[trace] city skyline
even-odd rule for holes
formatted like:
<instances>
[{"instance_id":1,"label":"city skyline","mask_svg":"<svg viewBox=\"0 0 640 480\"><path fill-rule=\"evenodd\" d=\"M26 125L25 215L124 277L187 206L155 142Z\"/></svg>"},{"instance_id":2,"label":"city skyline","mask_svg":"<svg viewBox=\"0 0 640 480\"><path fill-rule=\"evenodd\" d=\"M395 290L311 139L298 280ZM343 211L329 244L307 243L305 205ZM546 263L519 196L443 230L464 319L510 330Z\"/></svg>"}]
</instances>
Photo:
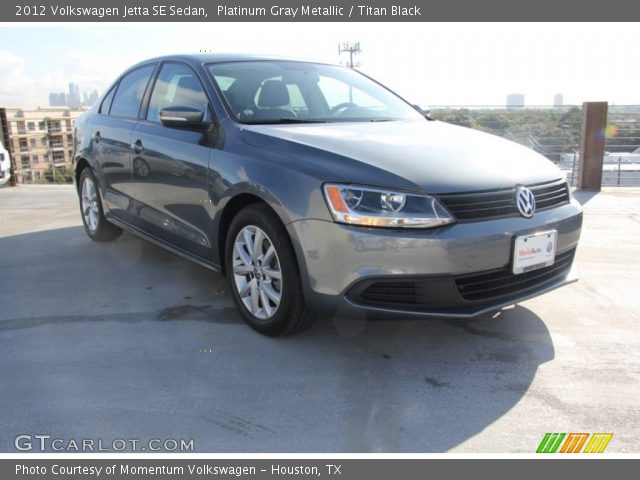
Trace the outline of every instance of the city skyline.
<instances>
[{"instance_id":1,"label":"city skyline","mask_svg":"<svg viewBox=\"0 0 640 480\"><path fill-rule=\"evenodd\" d=\"M48 106L66 106L72 109L78 109L82 107L89 107L97 101L99 97L99 93L97 89L93 89L90 93L84 91L80 95L80 86L72 82L68 83L68 92L49 92L49 99Z\"/></svg>"},{"instance_id":2,"label":"city skyline","mask_svg":"<svg viewBox=\"0 0 640 480\"><path fill-rule=\"evenodd\" d=\"M341 60L336 45L346 41L359 41L362 48L359 70L377 79L410 101L426 107L438 105L505 105L505 94L520 92L526 94L526 105L554 105L554 95L563 91L563 105L580 104L584 101L604 100L614 104L640 104L640 94L635 81L640 75L640 65L629 60L635 40L633 24L530 24L526 23L472 24L461 23L353 24L333 23L277 24L273 23L239 24L215 24L155 24L34 26L3 25L0 30L0 105L30 108L48 105L48 92L65 92L69 82L82 86L83 90L103 92L122 71L136 62L159 55L206 50L229 52L256 52L305 58L338 64ZM614 75L607 65L625 64L625 75ZM594 58L606 58L606 65L599 69L591 68ZM248 35L237 35L238 29L251 27ZM378 35L382 28L386 35ZM611 47L614 37L616 48Z\"/></svg>"}]
</instances>

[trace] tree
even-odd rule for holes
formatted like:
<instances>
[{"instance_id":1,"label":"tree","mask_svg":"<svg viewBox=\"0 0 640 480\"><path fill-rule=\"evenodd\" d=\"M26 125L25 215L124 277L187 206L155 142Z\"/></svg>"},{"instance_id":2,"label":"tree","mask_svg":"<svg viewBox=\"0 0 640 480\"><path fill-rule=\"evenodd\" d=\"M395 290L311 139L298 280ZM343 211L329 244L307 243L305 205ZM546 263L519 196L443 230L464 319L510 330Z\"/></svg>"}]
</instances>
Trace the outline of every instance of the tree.
<instances>
[{"instance_id":1,"label":"tree","mask_svg":"<svg viewBox=\"0 0 640 480\"><path fill-rule=\"evenodd\" d=\"M54 183L58 184L71 183L73 182L73 174L65 167L55 167L55 182L54 179L53 171L50 166L48 169L43 172L42 176L38 179L38 183Z\"/></svg>"},{"instance_id":2,"label":"tree","mask_svg":"<svg viewBox=\"0 0 640 480\"><path fill-rule=\"evenodd\" d=\"M473 128L511 140L531 148L555 161L560 161L560 154L571 152L578 145L581 131L581 109L576 106L569 109L547 108L491 108L469 109L470 108L432 110L432 116L437 119L466 127Z\"/></svg>"}]
</instances>

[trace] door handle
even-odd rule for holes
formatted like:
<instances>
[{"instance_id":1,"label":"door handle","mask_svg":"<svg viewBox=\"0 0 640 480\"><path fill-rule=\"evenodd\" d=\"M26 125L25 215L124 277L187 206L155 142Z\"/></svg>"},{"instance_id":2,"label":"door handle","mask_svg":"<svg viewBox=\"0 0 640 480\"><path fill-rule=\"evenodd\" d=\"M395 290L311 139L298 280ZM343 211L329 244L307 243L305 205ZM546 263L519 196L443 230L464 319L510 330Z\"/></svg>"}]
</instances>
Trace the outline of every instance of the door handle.
<instances>
[{"instance_id":1,"label":"door handle","mask_svg":"<svg viewBox=\"0 0 640 480\"><path fill-rule=\"evenodd\" d=\"M138 154L142 152L143 148L141 140L137 140L136 142L131 144L131 146L130 146L134 153Z\"/></svg>"},{"instance_id":2,"label":"door handle","mask_svg":"<svg viewBox=\"0 0 640 480\"><path fill-rule=\"evenodd\" d=\"M101 139L101 135L99 131L98 131L93 135L93 139L95 143L99 143Z\"/></svg>"}]
</instances>

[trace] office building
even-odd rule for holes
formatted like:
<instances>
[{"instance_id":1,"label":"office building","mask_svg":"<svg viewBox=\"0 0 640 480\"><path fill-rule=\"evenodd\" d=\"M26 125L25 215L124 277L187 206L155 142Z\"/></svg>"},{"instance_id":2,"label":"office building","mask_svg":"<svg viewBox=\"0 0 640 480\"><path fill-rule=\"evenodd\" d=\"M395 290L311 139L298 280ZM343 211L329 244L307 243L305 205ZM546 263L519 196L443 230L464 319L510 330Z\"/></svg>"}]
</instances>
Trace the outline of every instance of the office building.
<instances>
[{"instance_id":1,"label":"office building","mask_svg":"<svg viewBox=\"0 0 640 480\"><path fill-rule=\"evenodd\" d=\"M524 105L525 99L525 95L523 94L517 93L507 94L507 101L506 103L507 107L523 107Z\"/></svg>"},{"instance_id":2,"label":"office building","mask_svg":"<svg viewBox=\"0 0 640 480\"><path fill-rule=\"evenodd\" d=\"M563 95L559 93L554 96L553 106L556 107L563 106Z\"/></svg>"}]
</instances>

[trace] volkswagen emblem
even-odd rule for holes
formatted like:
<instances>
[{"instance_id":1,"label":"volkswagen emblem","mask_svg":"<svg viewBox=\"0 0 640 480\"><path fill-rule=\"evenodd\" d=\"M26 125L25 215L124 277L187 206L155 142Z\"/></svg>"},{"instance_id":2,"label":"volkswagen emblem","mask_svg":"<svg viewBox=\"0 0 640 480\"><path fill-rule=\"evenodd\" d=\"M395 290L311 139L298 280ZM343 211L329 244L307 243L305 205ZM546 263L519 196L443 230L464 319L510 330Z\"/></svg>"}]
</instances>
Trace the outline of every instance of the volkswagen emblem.
<instances>
[{"instance_id":1,"label":"volkswagen emblem","mask_svg":"<svg viewBox=\"0 0 640 480\"><path fill-rule=\"evenodd\" d=\"M521 215L526 218L531 218L535 212L536 207L536 203L534 194L527 188L523 186L519 186L516 190L515 196L516 204Z\"/></svg>"}]
</instances>

